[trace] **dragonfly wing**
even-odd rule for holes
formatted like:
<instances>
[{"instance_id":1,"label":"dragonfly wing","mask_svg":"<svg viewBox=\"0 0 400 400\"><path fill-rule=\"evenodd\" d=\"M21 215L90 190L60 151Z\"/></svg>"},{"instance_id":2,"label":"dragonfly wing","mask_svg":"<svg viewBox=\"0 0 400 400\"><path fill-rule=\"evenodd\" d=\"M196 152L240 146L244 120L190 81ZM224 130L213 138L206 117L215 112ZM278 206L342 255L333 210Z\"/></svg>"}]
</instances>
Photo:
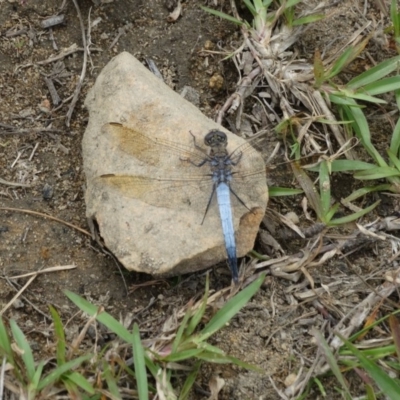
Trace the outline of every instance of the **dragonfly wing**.
<instances>
[{"instance_id":1,"label":"dragonfly wing","mask_svg":"<svg viewBox=\"0 0 400 400\"><path fill-rule=\"evenodd\" d=\"M126 196L135 198L154 206L175 209L189 209L194 212L203 213L205 209L212 192L212 181L210 177L198 176L189 176L184 180L185 176L173 177L152 177L124 175L104 175L99 178L109 186L114 187L121 193Z\"/></svg>"},{"instance_id":2,"label":"dragonfly wing","mask_svg":"<svg viewBox=\"0 0 400 400\"><path fill-rule=\"evenodd\" d=\"M238 164L232 167L232 178L231 187L233 192L245 203L248 208L258 205L262 205L267 199L266 167L264 162L260 153L253 148L250 143L246 143L237 148L231 155L231 160L235 163L235 159L239 159ZM234 201L235 206L238 201ZM235 210L238 208L234 206Z\"/></svg>"},{"instance_id":3,"label":"dragonfly wing","mask_svg":"<svg viewBox=\"0 0 400 400\"><path fill-rule=\"evenodd\" d=\"M120 150L150 165L163 167L166 171L170 168L175 168L178 161L185 163L185 166L195 168L195 164L199 164L207 157L206 153L201 151L194 146L190 147L180 143L171 141L159 136L152 136L135 130L118 123L108 123L103 126L103 132L114 138Z\"/></svg>"}]
</instances>

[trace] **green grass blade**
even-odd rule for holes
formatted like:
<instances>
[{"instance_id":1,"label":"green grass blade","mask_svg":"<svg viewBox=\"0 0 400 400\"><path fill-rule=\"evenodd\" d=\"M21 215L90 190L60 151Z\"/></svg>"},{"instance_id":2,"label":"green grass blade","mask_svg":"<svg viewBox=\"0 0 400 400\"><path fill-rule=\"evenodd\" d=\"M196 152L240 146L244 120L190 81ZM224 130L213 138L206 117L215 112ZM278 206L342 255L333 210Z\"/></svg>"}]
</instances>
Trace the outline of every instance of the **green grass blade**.
<instances>
[{"instance_id":1,"label":"green grass blade","mask_svg":"<svg viewBox=\"0 0 400 400\"><path fill-rule=\"evenodd\" d=\"M65 338L63 326L60 316L56 310L53 306L49 306L50 312L52 316L54 327L55 342L57 343L56 354L57 365L62 365L65 361L66 349L65 342Z\"/></svg>"},{"instance_id":2,"label":"green grass blade","mask_svg":"<svg viewBox=\"0 0 400 400\"><path fill-rule=\"evenodd\" d=\"M135 371L138 391L140 400L148 400L148 383L147 376L145 359L144 350L141 342L139 328L136 322L133 328L133 351Z\"/></svg>"},{"instance_id":3,"label":"green grass blade","mask_svg":"<svg viewBox=\"0 0 400 400\"><path fill-rule=\"evenodd\" d=\"M285 5L285 9L287 9L293 7L302 1L303 0L290 0L286 1ZM281 2L280 2L281 4L283 3Z\"/></svg>"},{"instance_id":4,"label":"green grass blade","mask_svg":"<svg viewBox=\"0 0 400 400\"><path fill-rule=\"evenodd\" d=\"M31 383L34 377L35 373L35 365L32 351L28 342L25 336L22 331L14 320L10 320L10 325L15 341L18 346L22 351L21 357L24 363L26 368L27 376L29 383Z\"/></svg>"},{"instance_id":5,"label":"green grass blade","mask_svg":"<svg viewBox=\"0 0 400 400\"><path fill-rule=\"evenodd\" d=\"M189 305L182 321L176 334L175 338L173 342L171 353L175 353L177 350L182 340L182 338L185 339L183 336L184 332L186 328L190 317L191 317L193 304L191 300L189 304Z\"/></svg>"},{"instance_id":6,"label":"green grass blade","mask_svg":"<svg viewBox=\"0 0 400 400\"><path fill-rule=\"evenodd\" d=\"M325 216L325 223L326 225L330 225L330 222L333 217L337 212L340 206L340 203L337 203L331 207L328 211Z\"/></svg>"},{"instance_id":7,"label":"green grass blade","mask_svg":"<svg viewBox=\"0 0 400 400\"><path fill-rule=\"evenodd\" d=\"M313 182L304 170L296 163L292 163L291 166L296 179L302 188L307 198L310 205L316 213L319 219L323 222L324 214L320 196L313 183Z\"/></svg>"},{"instance_id":8,"label":"green grass blade","mask_svg":"<svg viewBox=\"0 0 400 400\"><path fill-rule=\"evenodd\" d=\"M389 92L400 89L400 76L395 76L387 78L372 83L365 86L364 86L363 90L369 94L370 95L377 95Z\"/></svg>"},{"instance_id":9,"label":"green grass blade","mask_svg":"<svg viewBox=\"0 0 400 400\"><path fill-rule=\"evenodd\" d=\"M258 14L257 10L256 9L253 5L251 1L249 0L243 0L243 1L248 9L251 13L254 16L252 17L256 17Z\"/></svg>"},{"instance_id":10,"label":"green grass blade","mask_svg":"<svg viewBox=\"0 0 400 400\"><path fill-rule=\"evenodd\" d=\"M103 374L105 379L107 383L108 391L117 399L121 399L123 398L120 393L118 386L118 381L117 383L116 378L111 371L111 370L108 364L107 364L104 359L103 368Z\"/></svg>"},{"instance_id":11,"label":"green grass blade","mask_svg":"<svg viewBox=\"0 0 400 400\"><path fill-rule=\"evenodd\" d=\"M10 339L8 335L7 330L5 326L2 318L0 318L0 354L5 356L6 357L8 362L14 366L15 366L15 361L13 355L13 351L12 351Z\"/></svg>"},{"instance_id":12,"label":"green grass blade","mask_svg":"<svg viewBox=\"0 0 400 400\"><path fill-rule=\"evenodd\" d=\"M193 385L196 380L197 377L200 370L200 367L202 363L201 361L197 361L189 375L187 377L179 395L178 400L187 400L189 397L190 392Z\"/></svg>"},{"instance_id":13,"label":"green grass blade","mask_svg":"<svg viewBox=\"0 0 400 400\"><path fill-rule=\"evenodd\" d=\"M334 355L331 350L328 344L322 335L319 331L314 331L314 335L319 345L325 356L325 358L329 365L333 373L340 384L345 393L347 398L351 400L352 398L347 384L341 372Z\"/></svg>"},{"instance_id":14,"label":"green grass blade","mask_svg":"<svg viewBox=\"0 0 400 400\"><path fill-rule=\"evenodd\" d=\"M40 381L41 375L42 377L42 372L45 365L45 363L42 359L37 366L36 370L31 383L31 387L34 387L35 389L36 390Z\"/></svg>"},{"instance_id":15,"label":"green grass blade","mask_svg":"<svg viewBox=\"0 0 400 400\"><path fill-rule=\"evenodd\" d=\"M235 315L239 312L241 308L245 306L258 290L265 278L264 274L240 292L230 300L218 311L204 328L199 336L197 341L198 343L204 341L220 329L224 327L227 322Z\"/></svg>"},{"instance_id":16,"label":"green grass blade","mask_svg":"<svg viewBox=\"0 0 400 400\"><path fill-rule=\"evenodd\" d=\"M195 348L193 349L183 350L178 352L172 353L169 355L163 358L162 361L169 362L178 362L194 358L195 357L204 351L202 348Z\"/></svg>"},{"instance_id":17,"label":"green grass blade","mask_svg":"<svg viewBox=\"0 0 400 400\"><path fill-rule=\"evenodd\" d=\"M332 78L338 74L353 60L356 54L356 47L350 46L345 49L345 50L339 57L327 73L326 76L327 80Z\"/></svg>"},{"instance_id":18,"label":"green grass blade","mask_svg":"<svg viewBox=\"0 0 400 400\"><path fill-rule=\"evenodd\" d=\"M391 140L390 149L392 152L394 154L398 156L399 156L400 152L399 153L400 147L400 118L399 118L395 126L392 136Z\"/></svg>"},{"instance_id":19,"label":"green grass blade","mask_svg":"<svg viewBox=\"0 0 400 400\"><path fill-rule=\"evenodd\" d=\"M321 20L325 18L325 15L321 14L312 14L314 15L310 15L300 18L299 18L293 21L292 25L294 26L298 26L303 25Z\"/></svg>"},{"instance_id":20,"label":"green grass blade","mask_svg":"<svg viewBox=\"0 0 400 400\"><path fill-rule=\"evenodd\" d=\"M117 335L128 343L132 343L132 334L118 321L106 312L103 312L97 315L96 319ZM81 297L72 292L65 290L64 292L67 297L78 307L89 315L94 316L98 311L98 307L92 304Z\"/></svg>"},{"instance_id":21,"label":"green grass blade","mask_svg":"<svg viewBox=\"0 0 400 400\"><path fill-rule=\"evenodd\" d=\"M90 360L94 356L91 354L87 354L77 358L73 360L67 362L61 366L54 369L40 382L38 386L38 390L42 390L49 385L53 385L60 379L63 374L67 373L76 368L85 362Z\"/></svg>"},{"instance_id":22,"label":"green grass blade","mask_svg":"<svg viewBox=\"0 0 400 400\"><path fill-rule=\"evenodd\" d=\"M381 184L383 185L379 185L371 187L364 187L357 190L351 193L348 197L343 200L344 203L349 202L351 202L357 199L366 195L367 194L379 191L390 191L391 185L389 184Z\"/></svg>"},{"instance_id":23,"label":"green grass blade","mask_svg":"<svg viewBox=\"0 0 400 400\"><path fill-rule=\"evenodd\" d=\"M203 10L217 17L225 19L231 22L240 26L242 26L244 23L241 21L229 15L219 11L203 6L200 6Z\"/></svg>"},{"instance_id":24,"label":"green grass blade","mask_svg":"<svg viewBox=\"0 0 400 400\"><path fill-rule=\"evenodd\" d=\"M357 212L344 217L330 220L329 223L330 226L335 226L343 224L348 224L346 223L352 222L369 213L370 212L379 205L380 201L379 199L378 201L373 204L370 206Z\"/></svg>"},{"instance_id":25,"label":"green grass blade","mask_svg":"<svg viewBox=\"0 0 400 400\"><path fill-rule=\"evenodd\" d=\"M350 91L346 97L364 101L376 104L387 104L387 102L385 100L378 98L366 93L350 93Z\"/></svg>"},{"instance_id":26,"label":"green grass blade","mask_svg":"<svg viewBox=\"0 0 400 400\"><path fill-rule=\"evenodd\" d=\"M269 190L269 196L272 197L292 196L293 195L302 194L304 190L296 189L281 187L269 187L268 192Z\"/></svg>"},{"instance_id":27,"label":"green grass blade","mask_svg":"<svg viewBox=\"0 0 400 400\"><path fill-rule=\"evenodd\" d=\"M352 126L357 136L365 148L378 164L380 166L388 166L384 160L372 144L369 126L364 114L360 108L351 106L351 107L346 106L342 106L349 119L353 121ZM350 99L347 100L352 101L356 104L354 100Z\"/></svg>"},{"instance_id":28,"label":"green grass blade","mask_svg":"<svg viewBox=\"0 0 400 400\"><path fill-rule=\"evenodd\" d=\"M330 93L329 96L329 100L333 103L338 105L356 107L362 108L365 106L358 105L358 104L354 102L354 100L348 97L344 97L343 93L339 92L334 92L336 93Z\"/></svg>"},{"instance_id":29,"label":"green grass blade","mask_svg":"<svg viewBox=\"0 0 400 400\"><path fill-rule=\"evenodd\" d=\"M396 381L388 375L374 362L370 360L366 357L350 342L345 339L340 335L338 335L345 344L352 352L354 356L358 359L363 368L367 371L370 376L375 382L386 396L391 399L396 399L399 397L400 389L400 385Z\"/></svg>"},{"instance_id":30,"label":"green grass blade","mask_svg":"<svg viewBox=\"0 0 400 400\"><path fill-rule=\"evenodd\" d=\"M69 374L66 378L67 379L72 382L78 387L79 387L88 393L93 395L95 392L95 390L90 382L81 374L75 371Z\"/></svg>"},{"instance_id":31,"label":"green grass blade","mask_svg":"<svg viewBox=\"0 0 400 400\"><path fill-rule=\"evenodd\" d=\"M356 179L365 180L373 180L398 176L400 176L400 171L395 168L391 167L377 167L375 168L366 170L355 173L354 176Z\"/></svg>"},{"instance_id":32,"label":"green grass blade","mask_svg":"<svg viewBox=\"0 0 400 400\"><path fill-rule=\"evenodd\" d=\"M392 0L390 8L390 14L391 20L393 24L394 35L397 40L399 39L400 33L400 14L398 6L398 0Z\"/></svg>"},{"instance_id":33,"label":"green grass blade","mask_svg":"<svg viewBox=\"0 0 400 400\"><path fill-rule=\"evenodd\" d=\"M400 161L393 152L389 149L387 150L388 156L390 160L393 164L395 168L399 171L400 171Z\"/></svg>"},{"instance_id":34,"label":"green grass blade","mask_svg":"<svg viewBox=\"0 0 400 400\"><path fill-rule=\"evenodd\" d=\"M322 213L324 217L326 216L330 208L331 202L331 191L330 178L327 161L323 160L320 164L319 178L320 188L320 193ZM327 222L325 217L322 221Z\"/></svg>"},{"instance_id":35,"label":"green grass blade","mask_svg":"<svg viewBox=\"0 0 400 400\"><path fill-rule=\"evenodd\" d=\"M332 172L338 172L361 171L376 168L376 165L361 161L355 160L351 160L342 159L338 160L331 161L330 168ZM319 172L320 164L316 165L309 167L305 166L304 168L310 171Z\"/></svg>"},{"instance_id":36,"label":"green grass blade","mask_svg":"<svg viewBox=\"0 0 400 400\"><path fill-rule=\"evenodd\" d=\"M399 68L400 64L400 55L395 57L384 61L374 67L357 76L349 82L347 83L346 87L353 89L357 89L366 85L371 84L381 79L389 74Z\"/></svg>"},{"instance_id":37,"label":"green grass blade","mask_svg":"<svg viewBox=\"0 0 400 400\"><path fill-rule=\"evenodd\" d=\"M239 366L248 370L251 370L262 373L263 371L262 369L256 366L242 361L234 357L225 355L216 354L214 353L204 352L197 356L200 359L209 363L222 364L234 364Z\"/></svg>"},{"instance_id":38,"label":"green grass blade","mask_svg":"<svg viewBox=\"0 0 400 400\"><path fill-rule=\"evenodd\" d=\"M205 293L203 297L202 302L200 307L195 313L189 322L188 325L187 329L184 336L188 337L192 334L200 322L203 317L206 310L208 297L209 293L209 275L207 275L206 280L206 284Z\"/></svg>"}]
</instances>

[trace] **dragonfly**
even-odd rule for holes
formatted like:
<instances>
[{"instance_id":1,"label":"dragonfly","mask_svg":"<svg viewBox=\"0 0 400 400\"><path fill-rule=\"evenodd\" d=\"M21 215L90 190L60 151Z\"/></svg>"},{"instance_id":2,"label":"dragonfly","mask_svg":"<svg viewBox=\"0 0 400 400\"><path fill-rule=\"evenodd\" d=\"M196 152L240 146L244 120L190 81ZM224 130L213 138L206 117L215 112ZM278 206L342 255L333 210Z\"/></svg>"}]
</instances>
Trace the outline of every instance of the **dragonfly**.
<instances>
[{"instance_id":1,"label":"dragonfly","mask_svg":"<svg viewBox=\"0 0 400 400\"><path fill-rule=\"evenodd\" d=\"M260 154L248 141L229 153L227 149L228 139L227 134L217 129L210 130L204 137L204 146L199 145L194 134L190 132L192 139L192 146L179 142L172 141L161 136L154 136L131 128L122 124L111 122L102 127L104 133L113 136L120 150L154 168L152 175L136 175L106 174L99 177L107 184L118 189L123 195L130 196L156 207L190 209L203 213L203 223L215 196L217 200L228 263L234 283L238 284L238 265L233 217L235 213L231 206L242 208L241 212L250 211L250 205L245 202L250 199L252 203L266 205L268 196L266 177L266 166ZM181 201L171 201L171 196L181 196Z\"/></svg>"}]
</instances>

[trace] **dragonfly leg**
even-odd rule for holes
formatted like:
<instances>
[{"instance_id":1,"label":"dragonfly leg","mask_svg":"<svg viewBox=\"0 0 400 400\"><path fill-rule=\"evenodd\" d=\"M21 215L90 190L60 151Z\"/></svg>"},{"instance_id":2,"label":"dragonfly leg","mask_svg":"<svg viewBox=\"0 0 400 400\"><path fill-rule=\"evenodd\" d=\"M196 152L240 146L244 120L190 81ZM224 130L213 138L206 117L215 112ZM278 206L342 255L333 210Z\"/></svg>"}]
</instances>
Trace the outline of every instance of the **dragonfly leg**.
<instances>
[{"instance_id":1,"label":"dragonfly leg","mask_svg":"<svg viewBox=\"0 0 400 400\"><path fill-rule=\"evenodd\" d=\"M244 203L244 202L236 193L230 186L229 188L230 192L234 195L241 204L250 211L252 210Z\"/></svg>"},{"instance_id":2,"label":"dragonfly leg","mask_svg":"<svg viewBox=\"0 0 400 400\"><path fill-rule=\"evenodd\" d=\"M232 166L236 166L241 160L243 153L244 152L240 152L240 153L237 157L236 161L233 161L232 156L232 154L228 156L227 160L229 160L229 164L234 165Z\"/></svg>"},{"instance_id":3,"label":"dragonfly leg","mask_svg":"<svg viewBox=\"0 0 400 400\"><path fill-rule=\"evenodd\" d=\"M214 194L216 190L217 185L218 184L214 183L211 195L210 196L209 201L208 201L206 209L202 220L201 225L203 224L205 219L210 206L212 200L214 196Z\"/></svg>"}]
</instances>

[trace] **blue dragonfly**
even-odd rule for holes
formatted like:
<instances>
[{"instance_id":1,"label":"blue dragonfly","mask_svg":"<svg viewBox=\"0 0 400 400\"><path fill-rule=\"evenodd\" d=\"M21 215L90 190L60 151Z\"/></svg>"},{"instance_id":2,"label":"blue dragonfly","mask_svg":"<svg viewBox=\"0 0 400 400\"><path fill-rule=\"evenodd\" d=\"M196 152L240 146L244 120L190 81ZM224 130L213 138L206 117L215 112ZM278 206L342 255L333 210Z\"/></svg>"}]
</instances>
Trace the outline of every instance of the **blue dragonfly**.
<instances>
[{"instance_id":1,"label":"blue dragonfly","mask_svg":"<svg viewBox=\"0 0 400 400\"><path fill-rule=\"evenodd\" d=\"M159 136L155 137L135 130L118 123L108 123L102 127L105 134L112 135L122 151L157 169L152 176L136 175L121 175L109 174L100 176L102 180L121 191L125 195L136 198L153 206L170 208L177 207L193 209L204 214L203 223L214 197L217 199L228 262L234 283L238 284L238 267L232 207L232 201L239 207L250 210L242 198L250 198L262 204L266 204L268 193L266 181L266 166L261 156L250 143L244 143L229 154L227 150L228 139L226 134L219 130L211 130L204 137L205 148L197 144L195 137L192 133L193 145L189 146ZM181 196L182 202L171 201L171 196Z\"/></svg>"}]
</instances>

